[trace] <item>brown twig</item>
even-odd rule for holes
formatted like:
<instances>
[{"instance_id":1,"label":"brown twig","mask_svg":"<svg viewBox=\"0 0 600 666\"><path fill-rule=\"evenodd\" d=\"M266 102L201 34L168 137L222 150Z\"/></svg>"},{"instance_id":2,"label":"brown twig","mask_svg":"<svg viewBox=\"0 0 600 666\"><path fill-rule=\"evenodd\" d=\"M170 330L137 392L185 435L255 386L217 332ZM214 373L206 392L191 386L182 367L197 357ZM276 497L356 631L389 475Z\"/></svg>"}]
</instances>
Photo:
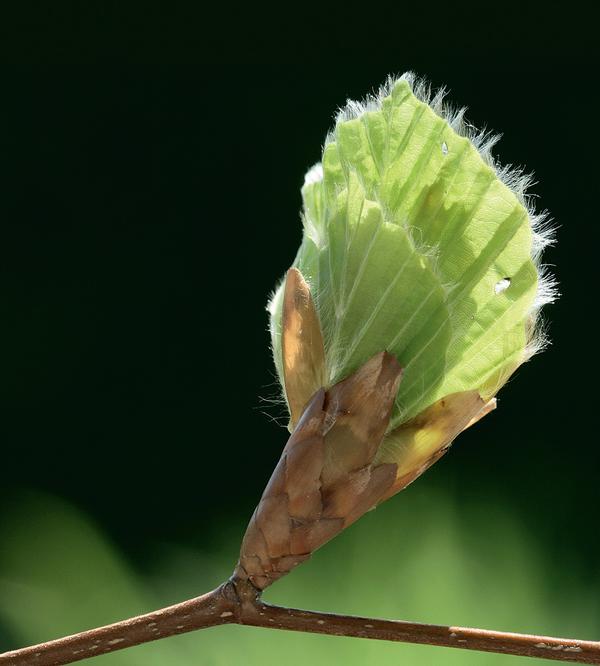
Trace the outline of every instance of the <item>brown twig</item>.
<instances>
[{"instance_id":1,"label":"brown twig","mask_svg":"<svg viewBox=\"0 0 600 666\"><path fill-rule=\"evenodd\" d=\"M232 579L208 594L147 614L56 640L0 655L0 666L58 666L181 633L223 624L236 624L320 634L366 638L450 647L589 664L600 664L600 642L584 641L448 626L375 619L293 609L269 605L261 601L259 592L247 581Z\"/></svg>"},{"instance_id":2,"label":"brown twig","mask_svg":"<svg viewBox=\"0 0 600 666\"><path fill-rule=\"evenodd\" d=\"M228 583L202 596L146 614L62 638L6 653L0 655L0 665L5 666L52 666L71 663L88 658L156 640L177 634L231 622L234 617L233 609L237 604L237 597Z\"/></svg>"}]
</instances>

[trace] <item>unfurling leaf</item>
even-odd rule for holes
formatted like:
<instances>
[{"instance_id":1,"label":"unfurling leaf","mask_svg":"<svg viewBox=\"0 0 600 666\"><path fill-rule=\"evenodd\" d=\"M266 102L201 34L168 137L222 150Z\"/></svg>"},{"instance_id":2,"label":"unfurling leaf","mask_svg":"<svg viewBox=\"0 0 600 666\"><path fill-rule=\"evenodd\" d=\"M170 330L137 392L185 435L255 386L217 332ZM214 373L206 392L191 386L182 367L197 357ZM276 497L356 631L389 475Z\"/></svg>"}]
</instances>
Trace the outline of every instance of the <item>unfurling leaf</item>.
<instances>
[{"instance_id":1,"label":"unfurling leaf","mask_svg":"<svg viewBox=\"0 0 600 666\"><path fill-rule=\"evenodd\" d=\"M303 189L304 237L294 264L308 283L323 332L325 355L325 386L331 386L351 373L382 349L394 354L405 372L394 407L390 429L400 426L446 395L475 390L488 402L509 377L542 343L535 324L540 306L553 298L553 288L538 265L540 252L550 239L542 218L529 209L524 191L529 183L528 176L497 166L489 154L496 138L474 132L463 120L463 112L454 113L442 104L443 93L430 98L429 90L409 74L387 84L378 95L361 104L350 102L340 113L324 147L322 161L308 172ZM283 283L270 302L272 346L280 381L284 384L281 335Z\"/></svg>"}]
</instances>

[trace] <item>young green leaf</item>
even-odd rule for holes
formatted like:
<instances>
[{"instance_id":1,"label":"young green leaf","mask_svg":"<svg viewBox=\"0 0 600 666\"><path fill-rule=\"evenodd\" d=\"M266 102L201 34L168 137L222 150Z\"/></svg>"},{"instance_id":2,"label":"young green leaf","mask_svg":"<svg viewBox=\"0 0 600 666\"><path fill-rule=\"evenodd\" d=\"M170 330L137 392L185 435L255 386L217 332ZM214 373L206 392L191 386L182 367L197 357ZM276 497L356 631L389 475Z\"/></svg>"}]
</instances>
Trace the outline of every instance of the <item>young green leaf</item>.
<instances>
[{"instance_id":1,"label":"young green leaf","mask_svg":"<svg viewBox=\"0 0 600 666\"><path fill-rule=\"evenodd\" d=\"M339 113L333 130L327 137L321 162L308 172L303 189L304 237L294 264L309 285L323 332L326 388L348 376L378 352L386 350L395 356L404 370L390 425L390 431L410 421L436 402L452 394L476 391L483 407L516 369L544 344L536 324L539 307L554 297L553 285L539 265L539 254L551 238L542 216L534 215L524 194L530 178L496 165L489 152L496 139L475 131L463 121L463 110L454 113L443 104L443 91L431 98L429 88L409 74L388 82L377 95L361 103L351 102ZM283 384L281 337L283 284L270 302L272 343L277 372Z\"/></svg>"}]
</instances>

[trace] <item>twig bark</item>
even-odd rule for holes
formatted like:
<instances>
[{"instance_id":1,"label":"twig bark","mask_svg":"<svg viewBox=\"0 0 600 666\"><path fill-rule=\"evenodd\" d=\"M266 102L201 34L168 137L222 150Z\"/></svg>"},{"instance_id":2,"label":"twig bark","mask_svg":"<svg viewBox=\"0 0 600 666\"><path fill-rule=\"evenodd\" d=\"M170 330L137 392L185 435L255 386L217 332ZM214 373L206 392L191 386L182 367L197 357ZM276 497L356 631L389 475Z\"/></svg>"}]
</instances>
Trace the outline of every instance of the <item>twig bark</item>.
<instances>
[{"instance_id":1,"label":"twig bark","mask_svg":"<svg viewBox=\"0 0 600 666\"><path fill-rule=\"evenodd\" d=\"M231 622L234 618L234 608L239 604L237 597L229 584L225 584L206 594L153 612L62 638L6 653L0 655L0 665L5 666L53 666L68 664L95 656L160 639L177 634Z\"/></svg>"},{"instance_id":2,"label":"twig bark","mask_svg":"<svg viewBox=\"0 0 600 666\"><path fill-rule=\"evenodd\" d=\"M223 624L236 624L320 634L355 637L450 647L587 664L600 664L600 642L556 638L441 625L433 625L332 614L274 606L261 601L260 592L247 581L232 579L208 594L150 613L99 628L0 655L0 666L58 666L181 633Z\"/></svg>"}]
</instances>

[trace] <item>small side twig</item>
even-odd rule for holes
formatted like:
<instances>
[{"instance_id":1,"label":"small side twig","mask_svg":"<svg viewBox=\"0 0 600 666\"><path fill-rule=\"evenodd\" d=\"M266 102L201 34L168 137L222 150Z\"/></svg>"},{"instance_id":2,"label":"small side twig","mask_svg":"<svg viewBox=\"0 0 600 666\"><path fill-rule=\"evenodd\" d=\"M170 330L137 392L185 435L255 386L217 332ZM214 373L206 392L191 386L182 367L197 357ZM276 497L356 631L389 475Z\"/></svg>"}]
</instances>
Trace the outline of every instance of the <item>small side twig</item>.
<instances>
[{"instance_id":1,"label":"small side twig","mask_svg":"<svg viewBox=\"0 0 600 666\"><path fill-rule=\"evenodd\" d=\"M208 594L150 613L99 628L0 655L0 666L58 666L181 633L223 624L238 624L275 629L413 643L533 657L586 664L600 664L600 642L586 641L440 625L434 625L333 614L275 606L262 602L259 592L249 582L232 579Z\"/></svg>"}]
</instances>

